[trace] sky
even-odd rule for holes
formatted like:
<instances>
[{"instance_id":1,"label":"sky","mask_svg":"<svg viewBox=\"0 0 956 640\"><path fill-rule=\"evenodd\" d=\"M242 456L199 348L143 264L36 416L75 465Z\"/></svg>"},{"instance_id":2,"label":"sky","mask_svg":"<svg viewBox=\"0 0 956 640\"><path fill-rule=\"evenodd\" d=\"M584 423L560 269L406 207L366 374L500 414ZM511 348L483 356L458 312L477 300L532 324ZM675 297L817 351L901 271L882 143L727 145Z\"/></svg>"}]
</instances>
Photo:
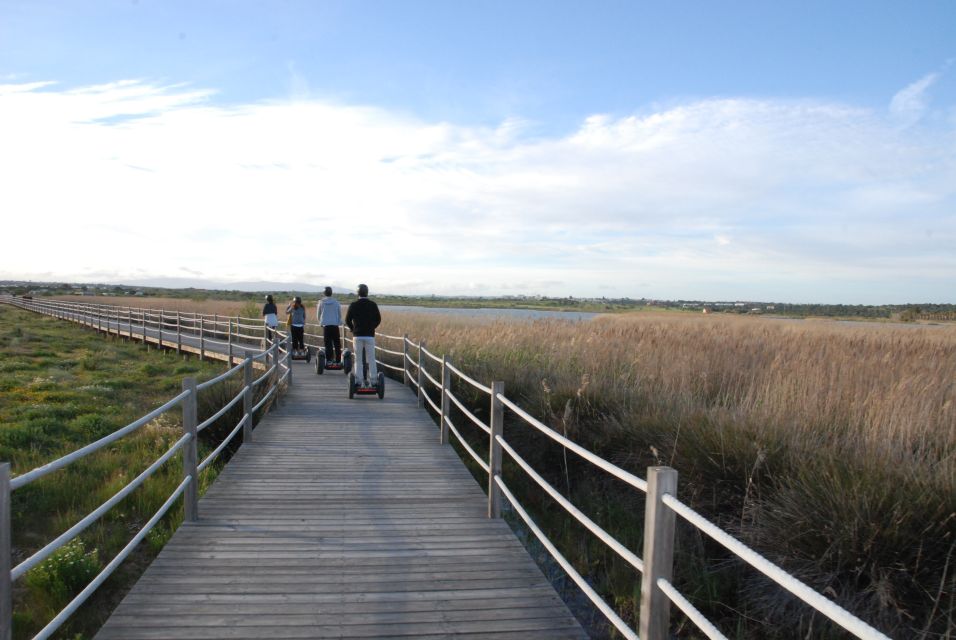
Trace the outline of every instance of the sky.
<instances>
[{"instance_id":1,"label":"sky","mask_svg":"<svg viewBox=\"0 0 956 640\"><path fill-rule=\"evenodd\" d=\"M226 287L258 280L352 289L363 281L377 294L528 295L871 304L956 301L956 1L575 1L211 1L152 0L77 2L0 0L0 279L143 284L162 282Z\"/></svg>"}]
</instances>

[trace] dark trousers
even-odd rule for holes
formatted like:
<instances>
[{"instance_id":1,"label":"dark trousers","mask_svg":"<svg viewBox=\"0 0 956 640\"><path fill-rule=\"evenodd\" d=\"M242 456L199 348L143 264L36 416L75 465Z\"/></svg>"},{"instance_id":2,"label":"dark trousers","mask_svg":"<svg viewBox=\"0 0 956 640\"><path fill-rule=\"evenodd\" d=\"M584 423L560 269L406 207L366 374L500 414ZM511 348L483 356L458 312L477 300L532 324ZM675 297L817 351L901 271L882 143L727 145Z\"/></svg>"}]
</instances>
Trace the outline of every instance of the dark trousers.
<instances>
[{"instance_id":1,"label":"dark trousers","mask_svg":"<svg viewBox=\"0 0 956 640\"><path fill-rule=\"evenodd\" d=\"M293 349L301 350L305 348L304 343L304 326L296 326L292 325L291 328L291 332L293 340Z\"/></svg>"},{"instance_id":2,"label":"dark trousers","mask_svg":"<svg viewBox=\"0 0 956 640\"><path fill-rule=\"evenodd\" d=\"M326 359L336 362L340 362L342 358L342 351L340 333L340 328L336 325L327 325L323 327Z\"/></svg>"}]
</instances>

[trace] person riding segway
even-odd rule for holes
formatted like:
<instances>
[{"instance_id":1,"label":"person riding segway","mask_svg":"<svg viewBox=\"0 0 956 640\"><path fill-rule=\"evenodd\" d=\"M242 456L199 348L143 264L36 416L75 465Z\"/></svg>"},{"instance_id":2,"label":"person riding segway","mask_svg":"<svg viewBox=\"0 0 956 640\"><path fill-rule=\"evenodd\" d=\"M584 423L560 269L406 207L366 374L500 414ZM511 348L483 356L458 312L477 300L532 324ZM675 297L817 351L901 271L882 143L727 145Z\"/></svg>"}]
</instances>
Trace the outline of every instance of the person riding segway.
<instances>
[{"instance_id":1,"label":"person riding segway","mask_svg":"<svg viewBox=\"0 0 956 640\"><path fill-rule=\"evenodd\" d=\"M339 327L342 323L341 305L333 296L332 287L327 286L324 290L324 298L319 301L316 312L318 323L323 327L324 348L320 348L317 355L315 368L317 374L322 374L325 369L336 370L341 369L346 376L351 368L351 352L347 348L343 354Z\"/></svg>"},{"instance_id":2,"label":"person riding segway","mask_svg":"<svg viewBox=\"0 0 956 640\"><path fill-rule=\"evenodd\" d=\"M305 308L302 304L301 297L296 296L286 310L289 315L290 330L292 337L292 359L297 360L304 359L308 363L311 359L311 351L304 345L304 334L306 318L306 313Z\"/></svg>"},{"instance_id":3,"label":"person riding segway","mask_svg":"<svg viewBox=\"0 0 956 640\"><path fill-rule=\"evenodd\" d=\"M384 372L378 372L375 357L375 331L381 322L381 317L377 304L368 298L368 286L360 283L357 291L359 298L350 304L344 322L352 332L353 336L355 366L349 376L349 397L351 398L356 394L377 394L381 399L384 395ZM367 371L360 363L367 362Z\"/></svg>"}]
</instances>

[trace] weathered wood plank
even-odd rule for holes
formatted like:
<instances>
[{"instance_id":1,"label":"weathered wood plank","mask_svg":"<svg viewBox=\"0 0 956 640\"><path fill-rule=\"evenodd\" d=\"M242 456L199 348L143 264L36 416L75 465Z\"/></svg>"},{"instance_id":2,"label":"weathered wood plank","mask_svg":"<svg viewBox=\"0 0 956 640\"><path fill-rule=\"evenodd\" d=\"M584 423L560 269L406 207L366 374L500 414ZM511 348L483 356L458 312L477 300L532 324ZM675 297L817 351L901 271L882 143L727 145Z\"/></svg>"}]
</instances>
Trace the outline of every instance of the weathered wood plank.
<instances>
[{"instance_id":1,"label":"weathered wood plank","mask_svg":"<svg viewBox=\"0 0 956 640\"><path fill-rule=\"evenodd\" d=\"M99 639L306 638L580 638L587 637L503 520L488 519L486 494L449 447L439 445L437 428L401 384L387 384L386 399L364 398L348 401L345 376L315 375L306 363L297 363L289 400L257 426L253 442L242 447L199 502L199 520L182 526L97 635Z\"/></svg>"}]
</instances>

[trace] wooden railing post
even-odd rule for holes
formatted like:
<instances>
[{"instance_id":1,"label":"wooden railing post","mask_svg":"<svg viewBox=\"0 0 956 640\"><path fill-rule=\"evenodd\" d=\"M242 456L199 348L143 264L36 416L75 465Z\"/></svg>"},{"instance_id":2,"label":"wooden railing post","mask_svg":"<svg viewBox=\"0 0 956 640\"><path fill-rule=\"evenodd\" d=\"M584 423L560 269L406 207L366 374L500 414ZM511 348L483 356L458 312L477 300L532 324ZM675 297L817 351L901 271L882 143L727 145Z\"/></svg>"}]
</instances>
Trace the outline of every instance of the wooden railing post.
<instances>
[{"instance_id":1,"label":"wooden railing post","mask_svg":"<svg viewBox=\"0 0 956 640\"><path fill-rule=\"evenodd\" d=\"M441 412L440 427L440 444L446 444L449 440L449 429L448 424L450 408L450 400L449 395L451 391L451 372L447 355L443 355L442 368Z\"/></svg>"},{"instance_id":2,"label":"wooden railing post","mask_svg":"<svg viewBox=\"0 0 956 640\"><path fill-rule=\"evenodd\" d=\"M131 342L133 338L132 315L131 307L127 306L127 330L128 328L127 334Z\"/></svg>"},{"instance_id":3,"label":"wooden railing post","mask_svg":"<svg viewBox=\"0 0 956 640\"><path fill-rule=\"evenodd\" d=\"M163 345L162 337L164 322L164 310L161 309L159 313L159 320L158 325L159 329L158 338L158 349L162 351Z\"/></svg>"},{"instance_id":4,"label":"wooden railing post","mask_svg":"<svg viewBox=\"0 0 956 640\"><path fill-rule=\"evenodd\" d=\"M199 349L200 349L199 356L200 361L204 361L204 317L200 315L199 324L200 322L199 331L200 344Z\"/></svg>"},{"instance_id":5,"label":"wooden railing post","mask_svg":"<svg viewBox=\"0 0 956 640\"><path fill-rule=\"evenodd\" d=\"M500 518L501 512L502 492L495 479L496 477L501 475L502 457L502 449L497 440L497 436L503 436L504 407L497 396L504 393L504 381L496 381L492 383L491 402L491 427L489 450L488 506L488 518Z\"/></svg>"},{"instance_id":6,"label":"wooden railing post","mask_svg":"<svg viewBox=\"0 0 956 640\"><path fill-rule=\"evenodd\" d=\"M253 434L253 418L252 414L253 402L252 388L253 378L253 352L249 350L244 350L243 373L244 384L243 395L243 409L245 422L243 428L243 444L252 442Z\"/></svg>"},{"instance_id":7,"label":"wooden railing post","mask_svg":"<svg viewBox=\"0 0 956 640\"><path fill-rule=\"evenodd\" d=\"M227 316L228 330L228 368L230 368L234 365L233 358L232 330L232 319Z\"/></svg>"},{"instance_id":8,"label":"wooden railing post","mask_svg":"<svg viewBox=\"0 0 956 640\"><path fill-rule=\"evenodd\" d=\"M406 386L410 386L410 375L408 367L408 343L409 345L408 333L403 334L403 384Z\"/></svg>"},{"instance_id":9,"label":"wooden railing post","mask_svg":"<svg viewBox=\"0 0 956 640\"><path fill-rule=\"evenodd\" d=\"M182 339L181 312L177 309L176 316L176 321L177 343L177 353L178 355L182 353Z\"/></svg>"},{"instance_id":10,"label":"wooden railing post","mask_svg":"<svg viewBox=\"0 0 956 640\"><path fill-rule=\"evenodd\" d=\"M425 392L423 384L426 379L424 376L423 371L424 351L426 347L426 340L421 338L418 355L418 368L417 377L418 389L418 406L421 408L425 406Z\"/></svg>"},{"instance_id":11,"label":"wooden railing post","mask_svg":"<svg viewBox=\"0 0 956 640\"><path fill-rule=\"evenodd\" d=\"M198 415L197 389L196 378L188 377L183 380L183 391L190 392L183 401L183 431L192 437L185 443L183 450L184 479L191 476L192 480L184 490L184 521L191 522L198 520L198 448L197 435Z\"/></svg>"},{"instance_id":12,"label":"wooden railing post","mask_svg":"<svg viewBox=\"0 0 956 640\"><path fill-rule=\"evenodd\" d=\"M291 387L293 382L292 359L291 333L287 335L287 344L286 363L288 374L288 386ZM374 354L371 355L374 357Z\"/></svg>"},{"instance_id":13,"label":"wooden railing post","mask_svg":"<svg viewBox=\"0 0 956 640\"><path fill-rule=\"evenodd\" d=\"M10 511L11 507L10 464L5 462L0 464L0 640L12 640L12 583L11 576L12 562L11 553L12 537Z\"/></svg>"},{"instance_id":14,"label":"wooden railing post","mask_svg":"<svg viewBox=\"0 0 956 640\"><path fill-rule=\"evenodd\" d=\"M281 375L280 358L280 350L279 352L280 341L276 330L273 330L273 344L271 348L272 352L271 361L272 359L272 364L275 368L274 376L274 383L276 388L275 399L275 403L277 407L279 406L281 393L280 379Z\"/></svg>"},{"instance_id":15,"label":"wooden railing post","mask_svg":"<svg viewBox=\"0 0 956 640\"><path fill-rule=\"evenodd\" d=\"M656 584L661 577L669 582L672 578L675 523L675 513L664 504L662 498L664 494L677 495L677 471L667 466L649 467L646 475L648 484L645 509L643 554L644 566L641 588L639 635L642 640L666 640L669 636L669 616L670 600Z\"/></svg>"}]
</instances>

